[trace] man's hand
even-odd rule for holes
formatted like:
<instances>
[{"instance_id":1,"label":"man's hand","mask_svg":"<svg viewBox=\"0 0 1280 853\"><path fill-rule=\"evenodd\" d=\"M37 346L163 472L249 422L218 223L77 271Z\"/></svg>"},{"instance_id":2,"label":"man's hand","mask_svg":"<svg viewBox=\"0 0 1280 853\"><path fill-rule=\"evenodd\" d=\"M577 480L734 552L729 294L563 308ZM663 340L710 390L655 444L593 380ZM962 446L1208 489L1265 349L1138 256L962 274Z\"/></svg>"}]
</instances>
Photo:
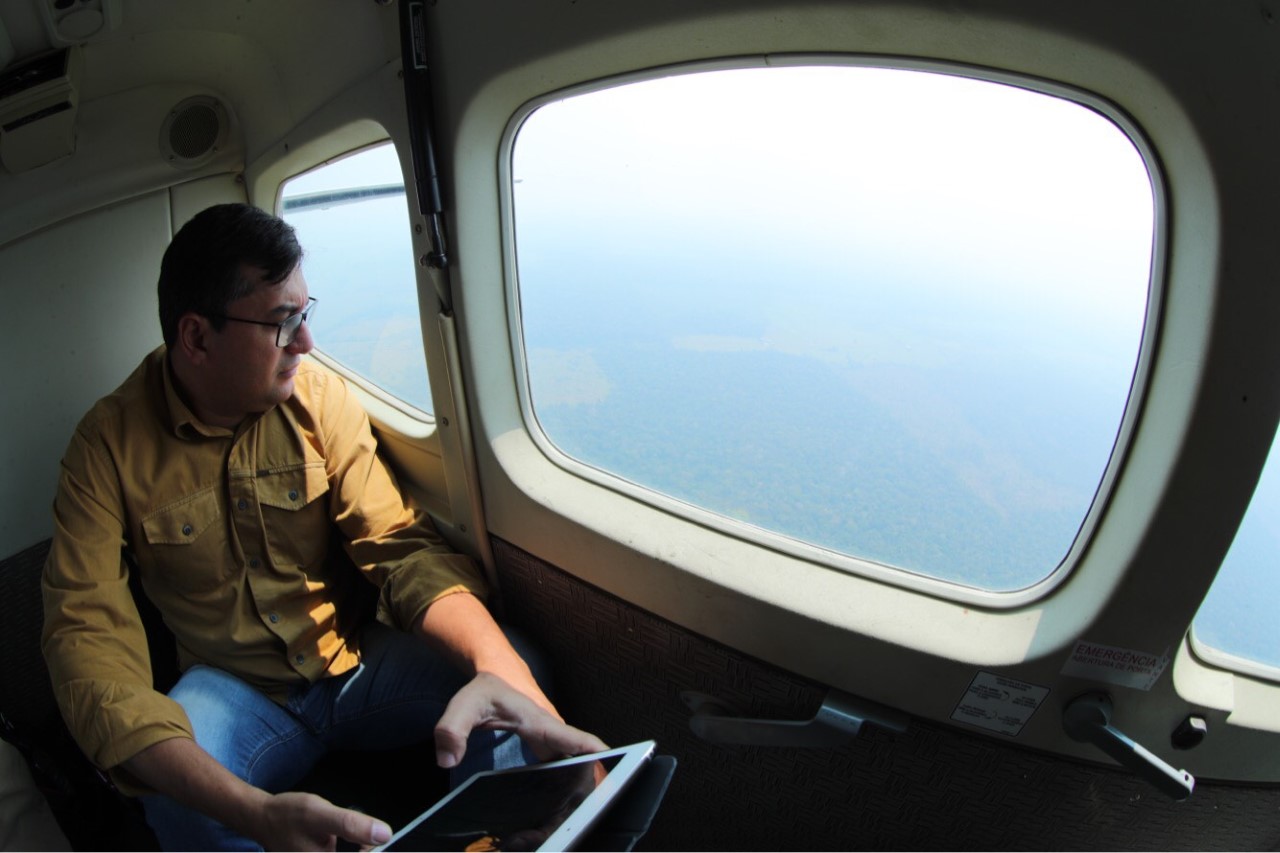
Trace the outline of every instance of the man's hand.
<instances>
[{"instance_id":1,"label":"man's hand","mask_svg":"<svg viewBox=\"0 0 1280 853\"><path fill-rule=\"evenodd\" d=\"M439 598L426 609L414 631L450 656L464 672L474 673L473 678L453 697L434 730L439 766L452 769L463 759L469 734L476 729L515 731L541 760L605 750L607 746L593 735L565 724L534 678L526 662L522 660L483 604L474 595L461 593Z\"/></svg>"},{"instance_id":2,"label":"man's hand","mask_svg":"<svg viewBox=\"0 0 1280 853\"><path fill-rule=\"evenodd\" d=\"M383 843L391 837L390 828L383 822L359 812L340 808L313 794L301 793L270 794L239 779L190 739L179 737L155 743L125 762L125 768L151 787L194 809L204 813L240 834L256 841L268 850L334 850L339 838L365 847Z\"/></svg>"},{"instance_id":3,"label":"man's hand","mask_svg":"<svg viewBox=\"0 0 1280 853\"><path fill-rule=\"evenodd\" d=\"M262 802L254 838L268 850L334 850L339 839L346 840L366 848L384 843L391 837L391 830L385 823L362 813L337 807L321 797L309 793L287 792L271 796Z\"/></svg>"},{"instance_id":4,"label":"man's hand","mask_svg":"<svg viewBox=\"0 0 1280 853\"><path fill-rule=\"evenodd\" d=\"M512 731L517 733L540 759L547 760L605 750L607 746L595 736L566 724L547 710L497 676L486 672L480 672L453 697L435 728L437 760L441 767L452 768L464 757L468 735L475 729Z\"/></svg>"},{"instance_id":5,"label":"man's hand","mask_svg":"<svg viewBox=\"0 0 1280 853\"><path fill-rule=\"evenodd\" d=\"M430 604L414 631L449 656L463 672L473 676L482 672L496 676L558 719L562 719L541 689L525 661L520 657L482 602L472 594L458 593L443 597Z\"/></svg>"}]
</instances>

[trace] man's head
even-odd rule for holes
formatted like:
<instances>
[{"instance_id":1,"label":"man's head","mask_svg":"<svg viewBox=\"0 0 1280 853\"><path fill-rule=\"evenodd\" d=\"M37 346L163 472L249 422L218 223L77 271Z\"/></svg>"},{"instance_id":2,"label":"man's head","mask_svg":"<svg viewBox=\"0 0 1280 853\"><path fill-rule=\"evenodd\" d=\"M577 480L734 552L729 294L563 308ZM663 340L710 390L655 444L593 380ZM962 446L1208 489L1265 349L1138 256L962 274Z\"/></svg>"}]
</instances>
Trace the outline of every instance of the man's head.
<instances>
[{"instance_id":1,"label":"man's head","mask_svg":"<svg viewBox=\"0 0 1280 853\"><path fill-rule=\"evenodd\" d=\"M301 262L302 251L292 227L278 218L246 204L223 204L207 208L184 225L173 239L163 257L158 287L160 321L165 344L173 346L179 318L189 311L212 319L215 330L221 330L229 304L250 293L257 284L253 277L246 275L246 269L262 270L261 280L273 284L283 281Z\"/></svg>"},{"instance_id":2,"label":"man's head","mask_svg":"<svg viewBox=\"0 0 1280 853\"><path fill-rule=\"evenodd\" d=\"M248 205L229 204L212 207L198 214L178 232L164 256L158 288L161 321L171 365L181 393L196 415L210 425L232 427L248 414L265 411L288 398L293 392L293 379L302 356L313 347L309 327L295 316L308 309L308 290L299 265L303 253L289 224ZM292 318L283 334L278 325Z\"/></svg>"}]
</instances>

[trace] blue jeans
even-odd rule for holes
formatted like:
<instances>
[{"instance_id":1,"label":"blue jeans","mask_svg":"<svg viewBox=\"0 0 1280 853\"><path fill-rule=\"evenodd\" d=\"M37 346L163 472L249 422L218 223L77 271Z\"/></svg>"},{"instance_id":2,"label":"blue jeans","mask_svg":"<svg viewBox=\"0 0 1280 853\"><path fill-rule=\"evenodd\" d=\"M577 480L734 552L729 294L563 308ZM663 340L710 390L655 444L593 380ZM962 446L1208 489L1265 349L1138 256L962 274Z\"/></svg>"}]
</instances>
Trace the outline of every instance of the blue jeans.
<instances>
[{"instance_id":1,"label":"blue jeans","mask_svg":"<svg viewBox=\"0 0 1280 853\"><path fill-rule=\"evenodd\" d=\"M201 664L188 669L168 694L186 710L198 745L240 778L271 793L287 791L297 784L329 749L360 750L392 749L431 740L435 725L450 699L469 679L421 639L372 621L362 629L360 639L361 664L344 674L295 688L283 707L235 676ZM149 824L164 850L261 850L258 844L161 794L141 797ZM450 785L457 785L478 771L518 766L534 761L514 733L478 731L471 735L462 764L450 771ZM507 628L508 638L533 670L535 677L546 686L535 657L524 640Z\"/></svg>"}]
</instances>

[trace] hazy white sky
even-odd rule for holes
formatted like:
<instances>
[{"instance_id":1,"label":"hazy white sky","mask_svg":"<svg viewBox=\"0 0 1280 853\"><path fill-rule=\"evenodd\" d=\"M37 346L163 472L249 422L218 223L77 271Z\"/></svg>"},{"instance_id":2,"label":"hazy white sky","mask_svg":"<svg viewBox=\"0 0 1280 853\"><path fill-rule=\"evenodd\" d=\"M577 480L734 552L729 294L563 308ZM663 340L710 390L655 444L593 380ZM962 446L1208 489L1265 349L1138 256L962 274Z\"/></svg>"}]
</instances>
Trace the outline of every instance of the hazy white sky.
<instances>
[{"instance_id":1,"label":"hazy white sky","mask_svg":"<svg viewBox=\"0 0 1280 853\"><path fill-rule=\"evenodd\" d=\"M943 316L1000 317L1006 329L1035 328L1034 341L1051 342L1053 325L1065 339L1087 326L1091 341L1081 357L1098 358L1100 339L1131 364L1147 301L1154 214L1153 188L1145 164L1129 138L1111 120L1076 102L987 81L898 69L832 66L751 68L668 77L552 101L536 110L518 131L514 154L517 230L524 221L611 222L629 230L632 240L675 254L690 241L727 258L772 252L804 262L864 271L884 297L887 270L901 293ZM866 315L869 301L845 275L829 277L833 290L805 295L830 307L825 316ZM822 329L809 311L786 327L785 309L774 312L775 337L798 340L849 337L847 328ZM901 339L888 343L902 354Z\"/></svg>"}]
</instances>

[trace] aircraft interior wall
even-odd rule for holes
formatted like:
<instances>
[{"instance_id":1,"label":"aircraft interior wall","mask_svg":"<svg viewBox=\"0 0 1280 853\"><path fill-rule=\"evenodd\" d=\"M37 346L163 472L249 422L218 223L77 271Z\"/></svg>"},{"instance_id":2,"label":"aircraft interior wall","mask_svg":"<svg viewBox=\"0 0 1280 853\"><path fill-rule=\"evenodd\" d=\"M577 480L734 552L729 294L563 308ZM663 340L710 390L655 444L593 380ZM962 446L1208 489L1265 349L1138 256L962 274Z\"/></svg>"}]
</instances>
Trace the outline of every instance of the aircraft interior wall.
<instances>
[{"instance_id":1,"label":"aircraft interior wall","mask_svg":"<svg viewBox=\"0 0 1280 853\"><path fill-rule=\"evenodd\" d=\"M1000 739L914 719L902 733L867 723L855 738L826 748L800 749L707 743L689 731L690 695L712 695L736 716L802 722L813 718L827 694L825 686L774 667L634 607L501 540L494 542L510 620L536 638L555 662L556 702L611 743L654 738L681 762L657 820L643 842L651 850L786 850L790 849L973 850L1271 849L1275 842L1276 789L1201 782L1191 800L1173 802L1130 773L1015 747Z\"/></svg>"},{"instance_id":2,"label":"aircraft interior wall","mask_svg":"<svg viewBox=\"0 0 1280 853\"><path fill-rule=\"evenodd\" d=\"M77 420L161 342L154 301L160 259L176 228L210 203L242 200L279 213L288 179L389 139L406 178L415 318L425 350L430 415L319 350L314 357L347 375L404 487L433 512L445 537L480 560L500 583L499 613L539 641L551 660L564 716L613 744L651 738L681 763L644 849L1275 849L1280 840L1280 684L1274 675L1207 661L1193 650L1187 632L1247 507L1280 412L1274 271L1277 111L1245 103L1274 95L1276 26L1253 5L1206 2L1029 4L1012 0L778 3L767 0L656 0L632 4L524 0L442 0L425 4L450 267L447 285L430 267L431 227L417 206L396 19L402 0L275 0L221 5L185 0L123 0L125 34L85 45L86 76L74 154L42 167L0 175L0 319L5 452L0 455L0 559L48 540L60 458ZM1154 179L1154 273L1135 393L1120 444L1067 572L1007 596L945 584L852 556L842 561L599 470L566 454L540 431L523 344L511 146L529 109L608 82L661 77L697 68L802 64L814 59L900 62L1088 93L1135 131ZM748 719L808 720L829 696L845 695L891 708L905 732L867 724L857 738L819 749L706 742L692 731L694 693ZM1062 709L1075 695L1100 689L1113 694L1120 729L1199 779L1192 798L1177 803L1063 730ZM226 107L226 139L214 156L189 170L167 161L160 127L184 98L211 96ZM1015 734L958 723L956 712L976 678L1010 678L1045 694ZM1067 671L1064 662L1079 641L1164 654L1161 672L1141 689ZM1175 748L1171 733L1196 716L1210 733L1196 749ZM633 254L663 257L665 245L638 245ZM583 248L583 235L565 233L566 254ZM360 267L345 285L373 288Z\"/></svg>"},{"instance_id":3,"label":"aircraft interior wall","mask_svg":"<svg viewBox=\"0 0 1280 853\"><path fill-rule=\"evenodd\" d=\"M10 450L0 467L4 512L0 527L0 553L10 555L51 536L51 510L60 460L77 422L93 402L118 385L161 340L155 305L155 291L160 259L172 236L174 220L182 222L210 203L244 199L242 185L227 177L180 184L107 204L0 246L0 296L6 303L0 330L13 357L3 364L5 421Z\"/></svg>"},{"instance_id":4,"label":"aircraft interior wall","mask_svg":"<svg viewBox=\"0 0 1280 853\"><path fill-rule=\"evenodd\" d=\"M1170 656L1175 677L1124 695L1130 737L1161 746L1187 713L1205 713L1219 739L1195 761L1208 776L1274 781L1277 767L1261 744L1273 737L1280 692L1205 664L1188 649L1186 633L1245 507L1239 492L1209 507L1200 500L1231 473L1253 472L1271 432L1239 399L1274 410L1275 394L1262 376L1228 405L1208 405L1245 382L1239 337L1213 336L1218 323L1241 322L1260 359L1269 339L1242 304L1270 305L1274 295L1257 285L1267 262L1258 245L1222 229L1223 209L1253 206L1257 182L1243 163L1256 161L1258 136L1226 133L1225 102L1199 98L1172 41L1248 45L1248 61L1212 70L1223 89L1249 86L1248 66L1267 62L1259 40L1266 22L1237 15L1204 18L1204 26L1155 35L1129 18L1105 25L1083 13L1063 22L1052 10L996 2L957 18L950 7L814 3L776 18L767 2L621 9L615 17L558 10L557 26L537 42L519 38L529 19L490 16L479 4L436 6L432 18L437 61L449 68L436 99L440 146L449 155L448 190L456 202L456 291L478 430L477 451L489 527L495 535L536 554L586 582L705 636L817 681L937 721L947 721L976 672L999 670L1027 683L1085 690L1061 671L1074 642L1104 635L1124 649L1145 643ZM689 521L694 515L614 481L605 486L530 430L529 390L513 326L518 326L518 248L511 234L514 174L506 161L520 120L540 97L592 89L593 82L689 71L685 63L783 65L828 57L831 50L863 56L928 56L982 73L991 67L1014 72L1030 87L1047 79L1099 94L1134 121L1154 150L1152 170L1168 192L1158 199L1150 340L1138 369L1134 437L1116 451L1125 464L1111 493L1100 496L1101 521L1060 586L1004 601L935 587L867 565L839 573L808 554L796 559L776 540L764 548L748 533ZM1073 743L1054 715L1033 719L1018 737L1022 744L1084 758L1093 747ZM635 252L663 252L668 246L644 244ZM1227 251L1235 274L1221 274ZM443 35L476 33L471 42Z\"/></svg>"}]
</instances>

